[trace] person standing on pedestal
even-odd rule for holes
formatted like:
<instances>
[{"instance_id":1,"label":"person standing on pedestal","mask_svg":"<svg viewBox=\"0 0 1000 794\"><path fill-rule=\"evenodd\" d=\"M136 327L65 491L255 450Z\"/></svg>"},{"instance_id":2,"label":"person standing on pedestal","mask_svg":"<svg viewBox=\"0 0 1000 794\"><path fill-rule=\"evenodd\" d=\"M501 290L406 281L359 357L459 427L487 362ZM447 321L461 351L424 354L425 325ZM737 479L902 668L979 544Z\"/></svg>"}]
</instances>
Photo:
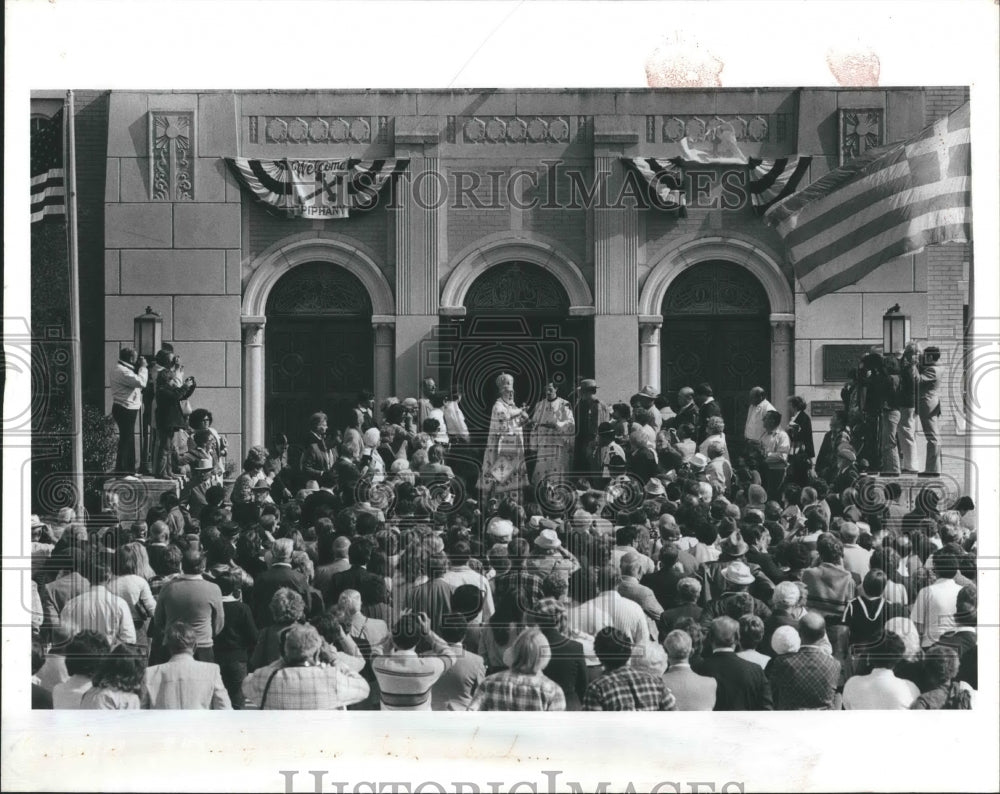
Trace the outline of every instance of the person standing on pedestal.
<instances>
[{"instance_id":1,"label":"person standing on pedestal","mask_svg":"<svg viewBox=\"0 0 1000 794\"><path fill-rule=\"evenodd\" d=\"M500 394L493 407L480 484L482 490L493 495L506 494L521 495L526 479L525 447L523 433L523 428L531 429L529 415L525 407L514 404L514 376L504 373L495 380Z\"/></svg>"},{"instance_id":2,"label":"person standing on pedestal","mask_svg":"<svg viewBox=\"0 0 1000 794\"><path fill-rule=\"evenodd\" d=\"M915 439L919 382L918 361L921 353L917 342L910 342L905 348L901 362L900 395L900 419L897 428L897 437L901 462L901 470L903 474L916 474L916 443Z\"/></svg>"},{"instance_id":3,"label":"person standing on pedestal","mask_svg":"<svg viewBox=\"0 0 1000 794\"><path fill-rule=\"evenodd\" d=\"M576 439L574 459L578 471L582 473L599 474L599 470L595 466L595 461L588 455L597 440L600 426L611 421L611 410L597 398L598 383L592 379L585 379L580 382L579 397L574 410L575 418Z\"/></svg>"},{"instance_id":4,"label":"person standing on pedestal","mask_svg":"<svg viewBox=\"0 0 1000 794\"><path fill-rule=\"evenodd\" d=\"M164 368L157 376L155 413L157 437L157 452L154 472L157 477L170 480L175 474L173 467L177 449L175 434L187 426L187 420L180 402L187 399L196 389L195 379L190 376L183 379L179 361L174 357L171 361L171 366Z\"/></svg>"},{"instance_id":5,"label":"person standing on pedestal","mask_svg":"<svg viewBox=\"0 0 1000 794\"><path fill-rule=\"evenodd\" d=\"M941 465L939 441L938 419L941 413L940 403L937 393L938 382L937 363L940 358L940 349L934 345L925 348L919 368L918 414L922 431L926 439L927 447L924 469L924 474L939 474Z\"/></svg>"},{"instance_id":6,"label":"person standing on pedestal","mask_svg":"<svg viewBox=\"0 0 1000 794\"><path fill-rule=\"evenodd\" d=\"M159 373L170 366L173 358L173 345L165 344L156 354L148 369L147 383L142 392L141 437L141 459L139 468L142 473L150 473L155 465L155 457L158 444L155 421L155 394Z\"/></svg>"},{"instance_id":7,"label":"person standing on pedestal","mask_svg":"<svg viewBox=\"0 0 1000 794\"><path fill-rule=\"evenodd\" d=\"M115 467L115 471L122 475L133 475L136 471L135 436L135 425L142 402L142 395L148 381L148 372L145 359L136 355L136 351L127 347L121 349L118 361L110 374L110 384L113 402L112 413L119 430L119 439Z\"/></svg>"},{"instance_id":8,"label":"person standing on pedestal","mask_svg":"<svg viewBox=\"0 0 1000 794\"><path fill-rule=\"evenodd\" d=\"M565 475L569 468L575 428L575 423L571 407L567 401L559 397L554 383L548 382L545 391L545 399L536 405L532 417L534 429L531 435L531 445L537 456L531 484L537 486L549 479L555 480Z\"/></svg>"}]
</instances>

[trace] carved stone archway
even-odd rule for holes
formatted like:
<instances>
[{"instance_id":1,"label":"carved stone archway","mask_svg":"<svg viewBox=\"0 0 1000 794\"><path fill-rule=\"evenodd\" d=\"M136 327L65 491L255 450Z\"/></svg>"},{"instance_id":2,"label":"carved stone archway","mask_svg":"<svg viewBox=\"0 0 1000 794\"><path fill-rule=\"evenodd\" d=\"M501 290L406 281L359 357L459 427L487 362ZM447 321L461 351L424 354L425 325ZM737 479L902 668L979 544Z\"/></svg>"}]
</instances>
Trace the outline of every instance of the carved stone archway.
<instances>
[{"instance_id":1,"label":"carved stone archway","mask_svg":"<svg viewBox=\"0 0 1000 794\"><path fill-rule=\"evenodd\" d=\"M355 244L337 235L324 232L313 232L288 237L272 246L256 258L250 266L251 274L244 289L241 317L243 332L243 414L244 446L265 444L265 398L264 335L268 297L279 280L294 267L311 262L328 262L346 269L360 281L370 297L375 341L374 349L375 397L381 399L392 394L395 350L392 328L395 322L395 302L391 287L371 255Z\"/></svg>"},{"instance_id":2,"label":"carved stone archway","mask_svg":"<svg viewBox=\"0 0 1000 794\"><path fill-rule=\"evenodd\" d=\"M476 279L493 266L516 261L537 265L552 274L559 282L569 299L569 315L584 316L594 314L594 300L589 286L572 257L556 243L540 235L524 232L512 234L508 232L485 237L458 254L442 291L440 303L440 314L447 316L464 316L466 312L466 296Z\"/></svg>"},{"instance_id":3,"label":"carved stone archway","mask_svg":"<svg viewBox=\"0 0 1000 794\"><path fill-rule=\"evenodd\" d=\"M795 314L794 293L779 265L780 257L757 239L729 232L726 236L698 237L690 235L679 238L657 258L645 282L639 300L641 382L660 387L660 331L663 319L661 311L668 289L683 272L700 263L711 261L727 261L745 268L757 279L766 294L770 305L771 345L771 378L769 399L781 409L791 392L792 362Z\"/></svg>"}]
</instances>

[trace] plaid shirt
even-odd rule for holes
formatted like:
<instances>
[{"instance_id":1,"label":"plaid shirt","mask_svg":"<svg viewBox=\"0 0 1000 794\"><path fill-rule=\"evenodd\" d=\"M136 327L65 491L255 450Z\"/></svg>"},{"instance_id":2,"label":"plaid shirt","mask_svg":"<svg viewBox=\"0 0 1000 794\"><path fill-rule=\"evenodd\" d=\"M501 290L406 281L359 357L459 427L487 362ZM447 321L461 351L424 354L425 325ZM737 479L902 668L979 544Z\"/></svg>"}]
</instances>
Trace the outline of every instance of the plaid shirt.
<instances>
[{"instance_id":1,"label":"plaid shirt","mask_svg":"<svg viewBox=\"0 0 1000 794\"><path fill-rule=\"evenodd\" d=\"M831 709L840 674L841 663L815 645L803 645L798 652L779 656L773 659L766 671L771 685L775 710Z\"/></svg>"},{"instance_id":2,"label":"plaid shirt","mask_svg":"<svg viewBox=\"0 0 1000 794\"><path fill-rule=\"evenodd\" d=\"M469 711L564 711L566 707L565 695L560 687L554 682L540 673L536 675L520 674L507 670L488 677L481 686L469 707Z\"/></svg>"},{"instance_id":3,"label":"plaid shirt","mask_svg":"<svg viewBox=\"0 0 1000 794\"><path fill-rule=\"evenodd\" d=\"M677 705L674 696L663 680L643 671L637 670L627 665L600 677L587 688L582 705L583 711L677 711Z\"/></svg>"},{"instance_id":4,"label":"plaid shirt","mask_svg":"<svg viewBox=\"0 0 1000 794\"><path fill-rule=\"evenodd\" d=\"M263 708L267 710L310 710L341 709L365 699L369 693L369 685L359 674L339 664L283 667L283 661L279 660L269 665L257 670L245 679L242 686L242 691L247 700L247 707L260 709L263 695L269 679L274 675Z\"/></svg>"}]
</instances>

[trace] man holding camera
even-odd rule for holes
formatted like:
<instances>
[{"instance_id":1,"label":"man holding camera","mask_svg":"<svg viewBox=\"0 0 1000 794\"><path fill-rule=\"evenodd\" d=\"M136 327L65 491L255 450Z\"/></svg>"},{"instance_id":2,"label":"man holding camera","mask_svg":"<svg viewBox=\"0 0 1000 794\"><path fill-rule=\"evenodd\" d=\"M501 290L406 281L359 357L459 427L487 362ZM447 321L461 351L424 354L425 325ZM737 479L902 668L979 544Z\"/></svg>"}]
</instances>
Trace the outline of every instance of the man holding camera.
<instances>
[{"instance_id":1,"label":"man holding camera","mask_svg":"<svg viewBox=\"0 0 1000 794\"><path fill-rule=\"evenodd\" d=\"M169 362L158 354L157 359L163 368L157 375L155 398L155 422L157 437L157 450L154 473L158 478L170 479L176 476L173 468L177 450L176 434L187 426L187 420L181 402L187 399L194 391L197 385L193 376L184 377L180 359L176 356L171 356Z\"/></svg>"},{"instance_id":2,"label":"man holding camera","mask_svg":"<svg viewBox=\"0 0 1000 794\"><path fill-rule=\"evenodd\" d=\"M924 474L940 474L941 458L938 429L938 419L941 413L940 403L937 393L938 380L937 365L940 358L940 349L935 346L929 346L923 351L918 368L918 392L917 409L922 431L926 439L927 447Z\"/></svg>"},{"instance_id":3,"label":"man holding camera","mask_svg":"<svg viewBox=\"0 0 1000 794\"><path fill-rule=\"evenodd\" d=\"M146 361L142 356L137 356L136 350L126 347L121 349L118 361L110 374L110 385L113 402L112 415L118 425L119 437L115 467L115 471L123 475L132 475L136 473L135 430L136 422L142 402L142 393L148 382L148 371Z\"/></svg>"}]
</instances>

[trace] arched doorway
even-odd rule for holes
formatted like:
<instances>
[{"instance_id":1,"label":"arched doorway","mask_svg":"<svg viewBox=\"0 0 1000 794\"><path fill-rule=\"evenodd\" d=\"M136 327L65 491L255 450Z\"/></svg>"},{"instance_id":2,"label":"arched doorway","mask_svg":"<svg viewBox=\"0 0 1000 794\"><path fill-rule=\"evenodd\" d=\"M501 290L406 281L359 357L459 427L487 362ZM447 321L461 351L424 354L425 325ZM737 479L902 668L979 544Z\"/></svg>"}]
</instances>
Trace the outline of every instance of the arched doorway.
<instances>
[{"instance_id":1,"label":"arched doorway","mask_svg":"<svg viewBox=\"0 0 1000 794\"><path fill-rule=\"evenodd\" d=\"M714 260L701 262L686 269L675 278L667 290L662 302L661 373L663 392L675 392L680 388L706 382L712 385L716 401L720 403L728 437L740 443L748 405L748 389L759 385L770 391L771 377L771 353L770 300L762 284L748 269L729 261Z\"/></svg>"},{"instance_id":2,"label":"arched doorway","mask_svg":"<svg viewBox=\"0 0 1000 794\"><path fill-rule=\"evenodd\" d=\"M478 275L468 288L463 299L464 315L451 317L443 321L439 334L442 345L441 381L445 384L458 384L463 391L463 410L472 433L482 437L488 430L490 414L497 395L495 379L502 371L514 375L517 402L534 403L542 398L546 380L554 380L561 395L568 397L580 378L593 376L593 322L591 317L571 315L570 297L560 280L548 270L535 263L516 260L493 265Z\"/></svg>"},{"instance_id":3,"label":"arched doorway","mask_svg":"<svg viewBox=\"0 0 1000 794\"><path fill-rule=\"evenodd\" d=\"M303 432L309 415L322 410L328 414L331 427L343 427L348 421L359 390L373 388L374 334L372 324L373 307L369 292L359 278L344 268L329 262L313 261L296 266L281 276L268 295L266 307L265 387L265 434L269 441L276 432L284 432L294 440Z\"/></svg>"}]
</instances>

